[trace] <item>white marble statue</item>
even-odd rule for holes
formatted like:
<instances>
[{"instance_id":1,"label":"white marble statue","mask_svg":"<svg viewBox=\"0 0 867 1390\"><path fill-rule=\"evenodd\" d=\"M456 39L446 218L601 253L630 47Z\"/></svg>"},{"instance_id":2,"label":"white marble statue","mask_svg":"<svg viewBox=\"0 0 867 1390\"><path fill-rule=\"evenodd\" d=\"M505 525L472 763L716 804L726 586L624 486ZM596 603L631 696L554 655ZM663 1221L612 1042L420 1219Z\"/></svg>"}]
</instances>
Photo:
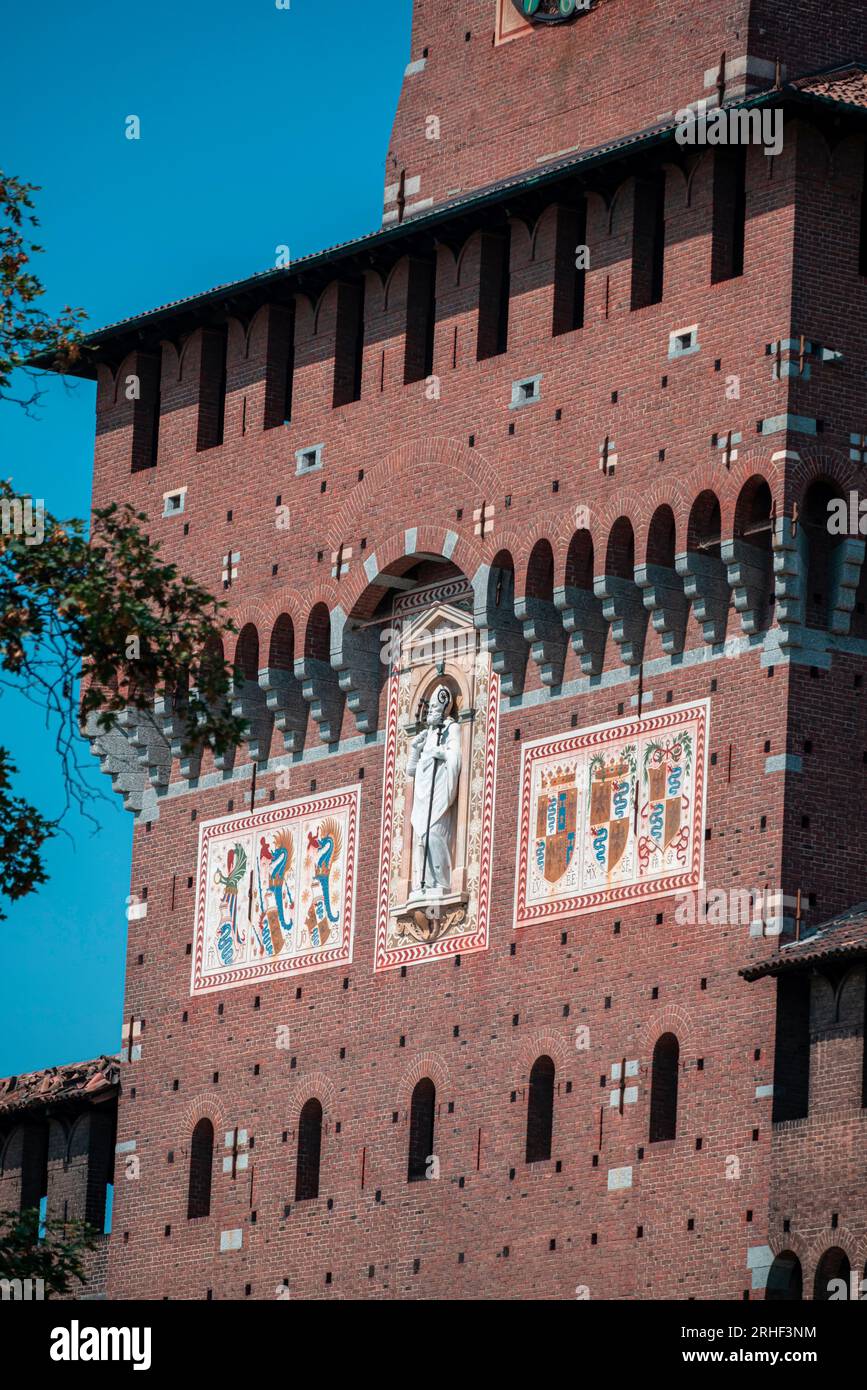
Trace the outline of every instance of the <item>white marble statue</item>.
<instances>
[{"instance_id":1,"label":"white marble statue","mask_svg":"<svg viewBox=\"0 0 867 1390\"><path fill-rule=\"evenodd\" d=\"M431 695L425 730L413 738L406 775L413 780L414 788L411 819L413 831L413 855L411 900L421 901L442 896L450 891L452 870L451 843L454 809L461 769L461 742L459 725L450 713L453 703L452 694L445 685L439 685Z\"/></svg>"}]
</instances>

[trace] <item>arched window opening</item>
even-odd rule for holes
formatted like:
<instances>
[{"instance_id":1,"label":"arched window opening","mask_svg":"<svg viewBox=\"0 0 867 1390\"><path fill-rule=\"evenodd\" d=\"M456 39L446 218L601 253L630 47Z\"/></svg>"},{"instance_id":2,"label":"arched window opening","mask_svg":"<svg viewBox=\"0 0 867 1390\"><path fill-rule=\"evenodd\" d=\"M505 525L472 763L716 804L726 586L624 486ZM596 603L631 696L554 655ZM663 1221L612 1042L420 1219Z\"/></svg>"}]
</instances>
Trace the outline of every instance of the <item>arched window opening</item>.
<instances>
[{"instance_id":1,"label":"arched window opening","mask_svg":"<svg viewBox=\"0 0 867 1390\"><path fill-rule=\"evenodd\" d=\"M433 1154L436 1094L434 1083L428 1078L422 1078L414 1088L411 1101L409 1151L407 1177L409 1182L424 1180L427 1175L429 1161Z\"/></svg>"},{"instance_id":2,"label":"arched window opening","mask_svg":"<svg viewBox=\"0 0 867 1390\"><path fill-rule=\"evenodd\" d=\"M647 549L647 563L673 569L675 560L676 542L676 524L672 509L667 505L662 505L654 512L649 530Z\"/></svg>"},{"instance_id":3,"label":"arched window opening","mask_svg":"<svg viewBox=\"0 0 867 1390\"><path fill-rule=\"evenodd\" d=\"M627 518L621 517L614 524L609 537L606 556L605 574L631 581L634 580L635 560L635 543L632 525Z\"/></svg>"},{"instance_id":4,"label":"arched window opening","mask_svg":"<svg viewBox=\"0 0 867 1390\"><path fill-rule=\"evenodd\" d=\"M850 1261L845 1252L839 1247L832 1247L824 1253L817 1267L814 1282L813 1297L814 1301L828 1301L848 1298L850 1293ZM839 1281L843 1281L844 1291Z\"/></svg>"},{"instance_id":5,"label":"arched window opening","mask_svg":"<svg viewBox=\"0 0 867 1390\"><path fill-rule=\"evenodd\" d=\"M530 1163L549 1160L551 1156L553 1120L555 1065L550 1056L541 1056L535 1062L530 1072L527 1117L526 1161Z\"/></svg>"},{"instance_id":6,"label":"arched window opening","mask_svg":"<svg viewBox=\"0 0 867 1390\"><path fill-rule=\"evenodd\" d=\"M848 522L847 502L839 488L827 481L819 479L813 482L807 490L801 509L801 520L809 544L809 558L805 597L806 626L814 628L826 628L829 621L829 603L834 580L834 552L843 540ZM841 524L841 510L847 520Z\"/></svg>"},{"instance_id":7,"label":"arched window opening","mask_svg":"<svg viewBox=\"0 0 867 1390\"><path fill-rule=\"evenodd\" d=\"M676 1137L677 1121L679 1054L679 1042L672 1033L666 1033L659 1038L653 1051L652 1068L649 1141L654 1142L672 1140Z\"/></svg>"},{"instance_id":8,"label":"arched window opening","mask_svg":"<svg viewBox=\"0 0 867 1390\"><path fill-rule=\"evenodd\" d=\"M709 554L715 558L720 558L721 540L721 511L719 502L713 492L705 490L698 496L693 504L688 521L687 551Z\"/></svg>"},{"instance_id":9,"label":"arched window opening","mask_svg":"<svg viewBox=\"0 0 867 1390\"><path fill-rule=\"evenodd\" d=\"M319 1192L322 1123L323 1113L321 1103L314 1097L306 1101L299 1118L295 1200L299 1202L318 1198Z\"/></svg>"},{"instance_id":10,"label":"arched window opening","mask_svg":"<svg viewBox=\"0 0 867 1390\"><path fill-rule=\"evenodd\" d=\"M788 1251L776 1256L769 1272L765 1295L766 1301L801 1301L803 1296L803 1279L800 1261L793 1252Z\"/></svg>"},{"instance_id":11,"label":"arched window opening","mask_svg":"<svg viewBox=\"0 0 867 1390\"><path fill-rule=\"evenodd\" d=\"M195 1126L191 1140L188 1203L188 1220L210 1216L214 1131L213 1125L209 1119L203 1117Z\"/></svg>"}]
</instances>

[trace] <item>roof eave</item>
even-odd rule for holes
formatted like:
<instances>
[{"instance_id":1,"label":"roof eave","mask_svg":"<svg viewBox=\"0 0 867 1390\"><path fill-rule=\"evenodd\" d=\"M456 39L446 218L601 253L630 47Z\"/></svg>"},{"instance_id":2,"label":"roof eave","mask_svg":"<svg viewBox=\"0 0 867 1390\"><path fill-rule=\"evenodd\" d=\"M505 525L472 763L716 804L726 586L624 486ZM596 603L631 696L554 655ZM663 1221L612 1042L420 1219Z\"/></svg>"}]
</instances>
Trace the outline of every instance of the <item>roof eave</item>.
<instances>
[{"instance_id":1,"label":"roof eave","mask_svg":"<svg viewBox=\"0 0 867 1390\"><path fill-rule=\"evenodd\" d=\"M216 306L225 311L233 302L248 296L263 303L277 290L284 298L302 288L304 279L327 267L336 270L347 265L358 274L360 256L374 264L378 253L391 251L394 259L444 226L495 208L507 209L510 202L622 158L667 143L675 136L675 118L610 142L554 160L543 166L446 202L397 224L371 232L353 240L303 257L289 266L267 270L108 325L86 336L80 346L80 358L65 374L95 380L98 363L106 359L110 345L112 358L116 363L162 323L173 323L175 332L191 329ZM723 103L726 109L750 108L781 104L805 105L844 111L867 122L867 109L784 84ZM57 355L47 352L30 359L26 366L48 371L59 371Z\"/></svg>"}]
</instances>

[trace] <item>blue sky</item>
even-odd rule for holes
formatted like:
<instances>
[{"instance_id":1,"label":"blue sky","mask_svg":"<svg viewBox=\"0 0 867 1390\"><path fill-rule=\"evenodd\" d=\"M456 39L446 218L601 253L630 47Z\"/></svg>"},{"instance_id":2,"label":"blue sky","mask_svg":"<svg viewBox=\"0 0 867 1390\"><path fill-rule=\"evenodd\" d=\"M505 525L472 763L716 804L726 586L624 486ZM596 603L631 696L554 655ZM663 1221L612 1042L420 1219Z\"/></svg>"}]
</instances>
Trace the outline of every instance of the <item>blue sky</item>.
<instances>
[{"instance_id":1,"label":"blue sky","mask_svg":"<svg viewBox=\"0 0 867 1390\"><path fill-rule=\"evenodd\" d=\"M375 228L381 218L384 159L410 40L411 0L292 0L288 11L267 0L149 0L146 6L94 0L79 6L54 0L38 5L17 3L4 10L4 77L0 99L4 169L38 186L39 240L46 250L36 267L47 289L44 308L82 305L93 327L273 265L276 246L286 243L295 257ZM0 926L0 1076L115 1051L119 1048L132 820L94 765L93 783L112 798L94 807L99 831L73 815L45 851L50 882L14 906ZM10 404L0 403L0 467L22 492L30 492L56 514L84 516L89 512L94 423L94 386L51 382L35 422ZM38 710L5 691L0 699L0 743L11 749L19 767L17 790L50 816L60 811L64 795L51 740ZM141 140L125 139L127 116L140 117Z\"/></svg>"}]
</instances>

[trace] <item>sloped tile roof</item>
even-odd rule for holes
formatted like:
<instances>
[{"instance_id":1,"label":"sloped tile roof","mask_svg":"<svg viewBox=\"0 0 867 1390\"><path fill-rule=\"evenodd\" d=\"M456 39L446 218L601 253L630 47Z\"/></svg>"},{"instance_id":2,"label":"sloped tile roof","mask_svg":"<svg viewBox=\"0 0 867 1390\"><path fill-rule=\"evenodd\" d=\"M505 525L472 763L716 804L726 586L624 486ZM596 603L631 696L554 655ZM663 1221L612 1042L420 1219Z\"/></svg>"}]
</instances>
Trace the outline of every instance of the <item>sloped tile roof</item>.
<instances>
[{"instance_id":1,"label":"sloped tile roof","mask_svg":"<svg viewBox=\"0 0 867 1390\"><path fill-rule=\"evenodd\" d=\"M81 1101L89 1103L98 1103L117 1093L119 1084L119 1057L104 1055L94 1060L44 1069L36 1072L0 1079L0 1116L12 1111L35 1108L60 1101Z\"/></svg>"},{"instance_id":2,"label":"sloped tile roof","mask_svg":"<svg viewBox=\"0 0 867 1390\"><path fill-rule=\"evenodd\" d=\"M786 942L775 955L740 972L745 979L753 981L764 976L775 975L797 968L807 968L816 963L837 959L867 957L867 901L821 925L799 940Z\"/></svg>"},{"instance_id":3,"label":"sloped tile roof","mask_svg":"<svg viewBox=\"0 0 867 1390\"><path fill-rule=\"evenodd\" d=\"M820 75L796 80L791 84L793 88L802 93L836 103L842 103L867 109L867 68L861 64L855 64Z\"/></svg>"}]
</instances>

